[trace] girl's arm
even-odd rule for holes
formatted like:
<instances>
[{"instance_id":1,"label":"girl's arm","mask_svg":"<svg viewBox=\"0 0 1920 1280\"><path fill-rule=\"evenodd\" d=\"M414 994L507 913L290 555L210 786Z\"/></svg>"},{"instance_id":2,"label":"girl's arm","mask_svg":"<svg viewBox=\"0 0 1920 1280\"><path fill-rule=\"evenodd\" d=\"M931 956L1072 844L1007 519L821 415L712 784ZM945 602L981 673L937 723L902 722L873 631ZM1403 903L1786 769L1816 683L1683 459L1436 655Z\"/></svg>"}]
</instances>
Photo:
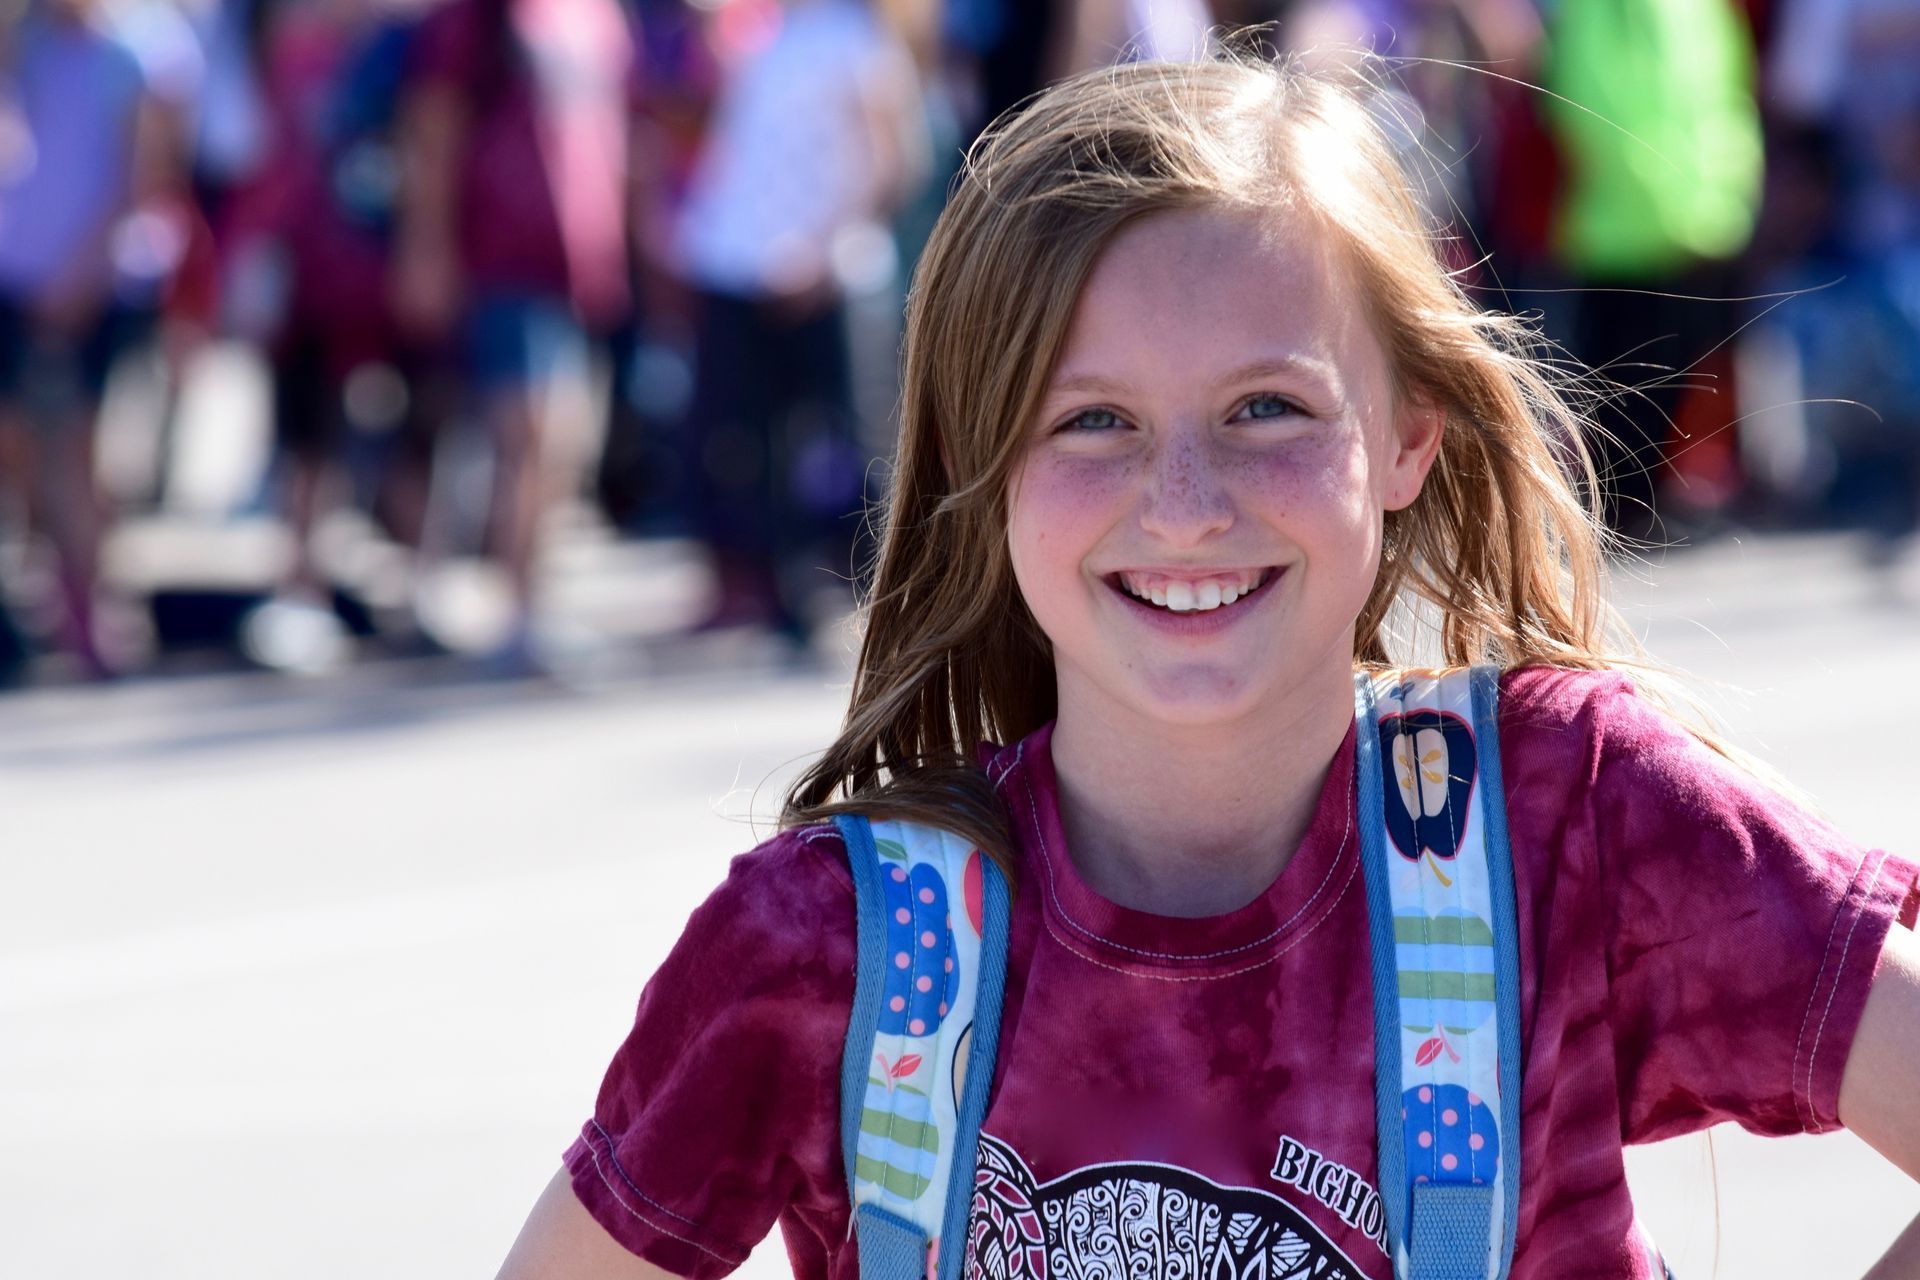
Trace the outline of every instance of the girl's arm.
<instances>
[{"instance_id":1,"label":"girl's arm","mask_svg":"<svg viewBox=\"0 0 1920 1280\"><path fill-rule=\"evenodd\" d=\"M497 1280L672 1280L672 1274L634 1256L611 1237L586 1211L574 1194L567 1170L561 1169L542 1192L500 1270Z\"/></svg>"},{"instance_id":2,"label":"girl's arm","mask_svg":"<svg viewBox=\"0 0 1920 1280\"><path fill-rule=\"evenodd\" d=\"M1839 1108L1843 1123L1910 1176L1920 1180L1920 938L1907 929L1895 927L1888 935L1841 1081ZM1868 1275L1867 1280L1914 1280L1920 1276L1920 1220L1915 1220Z\"/></svg>"}]
</instances>

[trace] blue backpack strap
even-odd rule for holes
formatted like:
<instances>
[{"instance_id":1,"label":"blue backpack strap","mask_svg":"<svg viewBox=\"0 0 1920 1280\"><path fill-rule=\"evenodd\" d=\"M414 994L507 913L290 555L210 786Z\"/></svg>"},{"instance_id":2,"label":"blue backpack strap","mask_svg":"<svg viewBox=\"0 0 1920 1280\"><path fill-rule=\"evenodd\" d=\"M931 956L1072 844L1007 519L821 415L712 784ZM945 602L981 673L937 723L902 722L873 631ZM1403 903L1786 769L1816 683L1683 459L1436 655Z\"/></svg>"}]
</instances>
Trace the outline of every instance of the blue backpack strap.
<instances>
[{"instance_id":1,"label":"blue backpack strap","mask_svg":"<svg viewBox=\"0 0 1920 1280\"><path fill-rule=\"evenodd\" d=\"M843 1062L841 1093L842 1140L862 1276L883 1280L958 1277L964 1257L978 1139L993 1075L1004 986L1009 912L1007 886L996 864L968 842L941 829L844 815L838 819L855 885L857 956L855 994Z\"/></svg>"},{"instance_id":2,"label":"blue backpack strap","mask_svg":"<svg viewBox=\"0 0 1920 1280\"><path fill-rule=\"evenodd\" d=\"M1402 1280L1500 1280L1510 1271L1517 1223L1521 1078L1517 922L1497 730L1498 670L1481 667L1436 675L1416 673L1356 681L1358 795L1373 967L1380 1180L1396 1274Z\"/></svg>"}]
</instances>

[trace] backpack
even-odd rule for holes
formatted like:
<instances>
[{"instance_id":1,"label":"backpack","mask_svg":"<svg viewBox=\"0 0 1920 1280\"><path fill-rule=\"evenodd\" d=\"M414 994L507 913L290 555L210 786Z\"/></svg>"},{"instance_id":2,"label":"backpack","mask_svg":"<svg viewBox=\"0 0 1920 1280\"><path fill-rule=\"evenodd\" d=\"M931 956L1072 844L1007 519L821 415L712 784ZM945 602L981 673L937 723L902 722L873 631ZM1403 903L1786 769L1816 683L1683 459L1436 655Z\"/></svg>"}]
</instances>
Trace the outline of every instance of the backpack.
<instances>
[{"instance_id":1,"label":"backpack","mask_svg":"<svg viewBox=\"0 0 1920 1280\"><path fill-rule=\"evenodd\" d=\"M1503 1280L1512 1265L1519 1189L1520 1030L1516 913L1496 727L1498 670L1480 666L1446 673L1356 678L1357 802L1372 954L1380 1195L1395 1276L1402 1280ZM862 1280L956 1279L990 1232L1015 1232L1033 1256L1026 1273L1048 1274L1037 1224L996 1223L974 1212L975 1194L994 1174L975 1167L996 1053L1007 952L1008 887L997 866L966 840L932 826L838 817L855 883L858 963L841 1086L842 1138ZM1287 1265L1270 1265L1257 1274L1291 1275Z\"/></svg>"}]
</instances>

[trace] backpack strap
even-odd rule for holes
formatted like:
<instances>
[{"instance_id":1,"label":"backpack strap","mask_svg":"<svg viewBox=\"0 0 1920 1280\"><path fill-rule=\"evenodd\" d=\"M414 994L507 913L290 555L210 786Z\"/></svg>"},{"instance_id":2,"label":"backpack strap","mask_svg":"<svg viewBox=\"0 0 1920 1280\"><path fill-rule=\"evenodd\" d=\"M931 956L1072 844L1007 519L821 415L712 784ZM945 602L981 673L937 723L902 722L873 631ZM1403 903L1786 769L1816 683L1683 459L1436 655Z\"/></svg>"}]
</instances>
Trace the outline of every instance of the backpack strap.
<instances>
[{"instance_id":1,"label":"backpack strap","mask_svg":"<svg viewBox=\"0 0 1920 1280\"><path fill-rule=\"evenodd\" d=\"M1501 1280L1508 1275L1514 1248L1520 1178L1520 1059L1518 931L1497 730L1498 671L1492 667L1356 678L1358 800L1372 948L1380 1179L1396 1276L1403 1280Z\"/></svg>"},{"instance_id":2,"label":"backpack strap","mask_svg":"<svg viewBox=\"0 0 1920 1280\"><path fill-rule=\"evenodd\" d=\"M969 842L936 828L851 815L837 818L855 884L858 939L855 996L843 1059L841 1091L842 1138L862 1280L907 1280L959 1276L964 1258L979 1132L993 1075L1004 986L1009 912L1007 885L998 867Z\"/></svg>"}]
</instances>

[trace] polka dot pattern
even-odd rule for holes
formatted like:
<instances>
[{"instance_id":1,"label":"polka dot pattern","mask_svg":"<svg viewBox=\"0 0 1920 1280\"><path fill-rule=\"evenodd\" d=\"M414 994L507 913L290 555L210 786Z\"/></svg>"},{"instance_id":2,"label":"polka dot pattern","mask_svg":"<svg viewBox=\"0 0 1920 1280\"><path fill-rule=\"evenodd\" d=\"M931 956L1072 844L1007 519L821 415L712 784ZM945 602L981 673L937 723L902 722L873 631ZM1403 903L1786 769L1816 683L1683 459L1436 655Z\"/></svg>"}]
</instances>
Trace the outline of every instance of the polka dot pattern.
<instances>
[{"instance_id":1,"label":"polka dot pattern","mask_svg":"<svg viewBox=\"0 0 1920 1280\"><path fill-rule=\"evenodd\" d=\"M1401 1098L1410 1183L1493 1184L1498 1169L1499 1141L1495 1116L1479 1097L1462 1086L1453 1084L1423 1084L1407 1090Z\"/></svg>"},{"instance_id":2,"label":"polka dot pattern","mask_svg":"<svg viewBox=\"0 0 1920 1280\"><path fill-rule=\"evenodd\" d=\"M923 1036L936 1034L954 1001L955 973L948 889L937 867L919 862L910 868L892 865L881 878L887 924L886 951L891 960L886 972L878 1030L883 1034Z\"/></svg>"}]
</instances>

